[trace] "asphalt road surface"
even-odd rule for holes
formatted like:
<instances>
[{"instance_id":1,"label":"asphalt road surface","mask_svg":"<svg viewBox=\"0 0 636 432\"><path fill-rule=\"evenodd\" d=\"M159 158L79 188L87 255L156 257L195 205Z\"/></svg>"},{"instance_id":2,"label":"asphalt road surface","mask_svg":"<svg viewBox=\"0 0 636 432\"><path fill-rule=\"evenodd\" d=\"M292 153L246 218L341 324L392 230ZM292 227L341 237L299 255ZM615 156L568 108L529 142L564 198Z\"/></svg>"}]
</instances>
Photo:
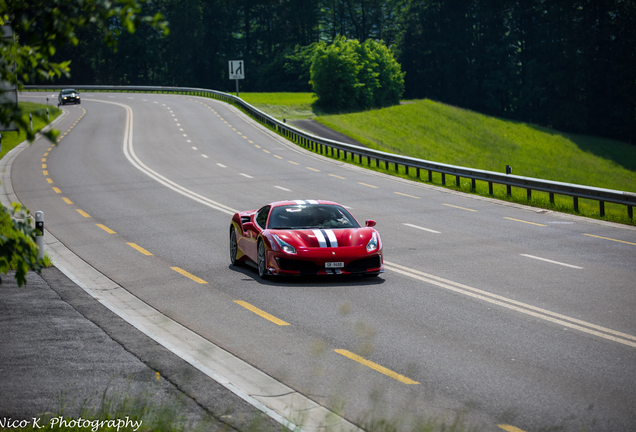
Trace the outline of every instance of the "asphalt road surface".
<instances>
[{"instance_id":1,"label":"asphalt road surface","mask_svg":"<svg viewBox=\"0 0 636 432\"><path fill-rule=\"evenodd\" d=\"M453 418L457 415L484 430L561 430L636 431L636 229L528 208L398 179L356 168L312 154L274 135L231 106L211 99L177 95L82 93L82 105L64 107L69 113L57 126L62 136L56 148L41 139L20 154L14 163L11 177L17 197L32 211L44 211L46 228L79 256L122 287L171 318L284 383L355 422L375 417L407 422L416 417ZM329 199L347 206L358 220L375 219L384 244L386 273L377 278L306 278L260 281L254 268L233 268L229 263L228 232L233 211L255 209L278 199ZM23 99L43 102L48 94L26 94ZM263 311L280 321L274 322L251 310Z\"/></svg>"}]
</instances>

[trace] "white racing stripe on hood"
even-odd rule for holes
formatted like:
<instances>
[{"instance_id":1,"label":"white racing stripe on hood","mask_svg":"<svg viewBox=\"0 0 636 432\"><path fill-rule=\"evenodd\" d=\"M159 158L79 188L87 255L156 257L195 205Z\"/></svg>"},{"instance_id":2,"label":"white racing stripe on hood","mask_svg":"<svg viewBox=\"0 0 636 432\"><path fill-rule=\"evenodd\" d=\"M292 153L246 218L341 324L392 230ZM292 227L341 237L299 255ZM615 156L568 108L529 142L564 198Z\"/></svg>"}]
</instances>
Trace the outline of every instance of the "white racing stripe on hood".
<instances>
[{"instance_id":1,"label":"white racing stripe on hood","mask_svg":"<svg viewBox=\"0 0 636 432\"><path fill-rule=\"evenodd\" d=\"M337 239L333 230L325 229L321 230L316 229L312 230L318 241L321 248L332 247L338 247Z\"/></svg>"},{"instance_id":2,"label":"white racing stripe on hood","mask_svg":"<svg viewBox=\"0 0 636 432\"><path fill-rule=\"evenodd\" d=\"M325 238L321 230L312 230L318 241L321 248L326 247L327 247L327 243Z\"/></svg>"},{"instance_id":3,"label":"white racing stripe on hood","mask_svg":"<svg viewBox=\"0 0 636 432\"><path fill-rule=\"evenodd\" d=\"M324 234L325 232L331 244L331 247L338 247L338 244L337 239L333 230L323 230Z\"/></svg>"}]
</instances>

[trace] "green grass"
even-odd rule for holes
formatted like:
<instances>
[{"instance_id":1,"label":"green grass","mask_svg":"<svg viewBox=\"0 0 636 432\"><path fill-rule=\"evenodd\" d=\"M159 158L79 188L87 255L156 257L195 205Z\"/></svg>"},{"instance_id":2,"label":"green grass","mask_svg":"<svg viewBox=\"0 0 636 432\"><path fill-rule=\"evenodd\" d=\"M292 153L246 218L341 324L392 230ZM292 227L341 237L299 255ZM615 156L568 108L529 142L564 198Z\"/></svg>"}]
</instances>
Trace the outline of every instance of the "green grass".
<instances>
[{"instance_id":1,"label":"green grass","mask_svg":"<svg viewBox=\"0 0 636 432\"><path fill-rule=\"evenodd\" d=\"M529 124L495 118L427 100L385 109L352 114L318 117L317 121L352 137L364 144L376 149L454 165L505 173L505 166L510 165L515 175L525 176L611 189L636 192L636 146L613 140L561 133Z\"/></svg>"},{"instance_id":2,"label":"green grass","mask_svg":"<svg viewBox=\"0 0 636 432\"><path fill-rule=\"evenodd\" d=\"M27 102L18 102L28 121L28 114L33 114L33 127L34 131L38 131L47 125L45 110L47 107L46 105ZM2 149L0 152L0 160L7 153L22 142L26 140L26 131L23 130L18 132L1 132L2 138ZM54 106L48 106L49 112L49 118L51 122L61 114L61 110ZM36 115L41 112L44 116L43 119Z\"/></svg>"},{"instance_id":3,"label":"green grass","mask_svg":"<svg viewBox=\"0 0 636 432\"><path fill-rule=\"evenodd\" d=\"M316 99L312 93L239 93L239 96L248 103L279 120L283 120L310 119L322 114L314 105Z\"/></svg>"},{"instance_id":4,"label":"green grass","mask_svg":"<svg viewBox=\"0 0 636 432\"><path fill-rule=\"evenodd\" d=\"M515 175L631 192L636 192L636 146L610 139L563 133L529 124L496 118L427 100L423 100L394 107L357 113L316 117L317 121L351 137L371 148L442 163L505 173L505 166L510 165ZM533 192L531 199L527 199L526 190L513 188L511 197L507 196L505 186L494 185L494 194L496 198L569 213L575 213L571 197L556 195L554 203L550 203L548 193ZM469 179L461 179L460 187L456 187L454 176L446 176L446 187L489 196L487 182L478 182L474 191ZM628 218L625 206L606 203L604 219L622 223L635 224ZM599 202L580 199L578 214L599 218ZM378 170L407 177L414 177L414 169L407 174L402 166L398 173L381 165ZM434 174L432 183L441 184L441 175ZM429 180L423 172L424 181Z\"/></svg>"}]
</instances>

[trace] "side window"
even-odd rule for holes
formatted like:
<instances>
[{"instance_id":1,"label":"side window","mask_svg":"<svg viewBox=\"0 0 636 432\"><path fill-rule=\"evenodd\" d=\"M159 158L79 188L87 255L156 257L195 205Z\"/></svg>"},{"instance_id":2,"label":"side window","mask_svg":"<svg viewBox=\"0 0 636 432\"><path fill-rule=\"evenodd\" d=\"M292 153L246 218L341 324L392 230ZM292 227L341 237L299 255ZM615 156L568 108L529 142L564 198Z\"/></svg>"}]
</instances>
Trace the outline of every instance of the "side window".
<instances>
[{"instance_id":1,"label":"side window","mask_svg":"<svg viewBox=\"0 0 636 432\"><path fill-rule=\"evenodd\" d=\"M270 206L266 206L261 209L258 212L255 219L257 224L263 229L267 228L266 227L267 218L271 207Z\"/></svg>"}]
</instances>

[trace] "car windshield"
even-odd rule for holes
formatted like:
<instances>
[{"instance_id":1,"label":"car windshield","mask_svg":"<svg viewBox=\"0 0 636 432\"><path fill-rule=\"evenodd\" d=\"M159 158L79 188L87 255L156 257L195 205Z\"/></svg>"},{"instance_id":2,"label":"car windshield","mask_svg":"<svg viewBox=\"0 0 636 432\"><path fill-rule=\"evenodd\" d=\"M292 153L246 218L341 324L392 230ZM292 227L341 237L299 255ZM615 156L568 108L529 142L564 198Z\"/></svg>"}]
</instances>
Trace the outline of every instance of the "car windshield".
<instances>
[{"instance_id":1,"label":"car windshield","mask_svg":"<svg viewBox=\"0 0 636 432\"><path fill-rule=\"evenodd\" d=\"M62 93L63 95L68 94L77 93L76 90L71 89L69 90L62 90Z\"/></svg>"},{"instance_id":2,"label":"car windshield","mask_svg":"<svg viewBox=\"0 0 636 432\"><path fill-rule=\"evenodd\" d=\"M340 206L334 205L313 204L311 205L292 205L276 207L272 209L268 225L268 229L300 229L323 228L335 229L342 228L359 228L359 225L347 210Z\"/></svg>"}]
</instances>

